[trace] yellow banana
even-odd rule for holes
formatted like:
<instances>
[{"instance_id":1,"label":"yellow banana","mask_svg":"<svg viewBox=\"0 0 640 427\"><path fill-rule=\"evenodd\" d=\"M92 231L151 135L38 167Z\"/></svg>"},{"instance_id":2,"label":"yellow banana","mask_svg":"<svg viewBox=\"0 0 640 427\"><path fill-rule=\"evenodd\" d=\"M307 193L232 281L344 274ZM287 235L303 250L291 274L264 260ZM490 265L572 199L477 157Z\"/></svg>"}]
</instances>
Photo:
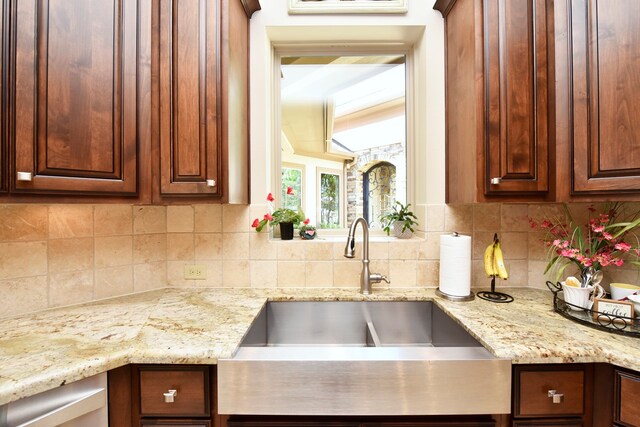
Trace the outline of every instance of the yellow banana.
<instances>
[{"instance_id":1,"label":"yellow banana","mask_svg":"<svg viewBox=\"0 0 640 427\"><path fill-rule=\"evenodd\" d=\"M497 276L504 280L508 279L508 273L505 266L504 261L503 254L501 249L501 245L499 241L494 242L494 260L495 264L494 268Z\"/></svg>"},{"instance_id":2,"label":"yellow banana","mask_svg":"<svg viewBox=\"0 0 640 427\"><path fill-rule=\"evenodd\" d=\"M485 272L488 277L494 277L497 273L494 267L494 243L488 245L484 253L484 264Z\"/></svg>"}]
</instances>

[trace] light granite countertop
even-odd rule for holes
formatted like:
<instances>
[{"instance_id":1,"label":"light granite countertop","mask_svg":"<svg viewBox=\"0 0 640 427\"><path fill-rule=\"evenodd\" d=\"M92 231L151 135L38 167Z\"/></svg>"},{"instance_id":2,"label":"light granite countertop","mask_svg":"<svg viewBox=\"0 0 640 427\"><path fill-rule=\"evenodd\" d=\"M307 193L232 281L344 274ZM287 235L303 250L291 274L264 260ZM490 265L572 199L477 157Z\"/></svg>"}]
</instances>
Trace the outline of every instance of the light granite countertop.
<instances>
[{"instance_id":1,"label":"light granite countertop","mask_svg":"<svg viewBox=\"0 0 640 427\"><path fill-rule=\"evenodd\" d=\"M215 364L218 359L231 357L253 320L267 300L433 300L497 357L512 359L513 363L555 363L606 362L640 371L640 339L612 334L577 324L553 312L551 292L516 287L506 290L516 298L512 304L497 304L478 299L468 302L450 302L437 297L433 289L377 289L373 295L365 297L353 289L319 288L315 289L301 288L264 290L207 288L185 289L169 288L81 305L48 310L3 320L0 326L0 405L130 363L199 364Z\"/></svg>"}]
</instances>

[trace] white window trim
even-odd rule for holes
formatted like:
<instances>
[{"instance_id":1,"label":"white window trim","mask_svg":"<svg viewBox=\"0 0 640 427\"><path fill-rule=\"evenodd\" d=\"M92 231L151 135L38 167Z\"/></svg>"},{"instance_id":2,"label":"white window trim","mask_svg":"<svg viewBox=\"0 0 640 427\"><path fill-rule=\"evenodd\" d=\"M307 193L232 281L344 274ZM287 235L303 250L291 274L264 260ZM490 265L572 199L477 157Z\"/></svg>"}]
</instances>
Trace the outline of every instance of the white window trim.
<instances>
[{"instance_id":1,"label":"white window trim","mask_svg":"<svg viewBox=\"0 0 640 427\"><path fill-rule=\"evenodd\" d=\"M407 4L407 0L357 0L341 1L337 0L331 1L317 1L289 0L289 14L332 14L355 13L407 13L408 9Z\"/></svg>"}]
</instances>

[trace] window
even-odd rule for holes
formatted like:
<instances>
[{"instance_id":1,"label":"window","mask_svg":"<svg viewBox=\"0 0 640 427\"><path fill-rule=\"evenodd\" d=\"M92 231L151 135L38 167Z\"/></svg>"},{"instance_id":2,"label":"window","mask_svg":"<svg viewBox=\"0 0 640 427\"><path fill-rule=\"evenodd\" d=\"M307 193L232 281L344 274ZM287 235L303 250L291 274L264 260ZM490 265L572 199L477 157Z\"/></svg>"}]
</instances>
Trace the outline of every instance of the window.
<instances>
[{"instance_id":1,"label":"window","mask_svg":"<svg viewBox=\"0 0 640 427\"><path fill-rule=\"evenodd\" d=\"M303 183L304 185L304 166L300 165L287 164L283 164L281 175L281 207L296 210L304 206L304 199L303 197L305 193ZM287 190L290 186L293 190L293 194L287 194Z\"/></svg>"},{"instance_id":2,"label":"window","mask_svg":"<svg viewBox=\"0 0 640 427\"><path fill-rule=\"evenodd\" d=\"M343 205L342 172L320 169L318 169L317 179L319 187L317 191L318 197L317 204L318 208L317 217L317 227L325 229L330 228L343 228Z\"/></svg>"},{"instance_id":3,"label":"window","mask_svg":"<svg viewBox=\"0 0 640 427\"><path fill-rule=\"evenodd\" d=\"M286 165L293 164L319 172L308 177L309 183L299 184L305 197L299 201L313 224L320 228L345 228L357 217L365 216L373 228L381 229L379 218L394 201L407 202L407 182L408 164L407 160L406 67L407 53L391 52L344 53L335 54L287 52L278 52L280 107L280 161L283 166L282 188L293 187L298 175L294 176ZM387 186L387 193L382 194L380 188L372 189L373 196L365 196L365 181L390 170L381 168L373 176L369 171L378 164L390 164L393 168L393 183Z\"/></svg>"}]
</instances>

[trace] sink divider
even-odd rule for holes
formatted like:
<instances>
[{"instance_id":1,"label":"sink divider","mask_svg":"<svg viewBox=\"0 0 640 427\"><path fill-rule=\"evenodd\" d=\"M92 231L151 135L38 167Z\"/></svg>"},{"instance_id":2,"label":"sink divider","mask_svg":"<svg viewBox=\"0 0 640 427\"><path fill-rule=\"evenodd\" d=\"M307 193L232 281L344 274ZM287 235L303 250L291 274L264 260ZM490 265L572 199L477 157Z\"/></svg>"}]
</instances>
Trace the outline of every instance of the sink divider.
<instances>
[{"instance_id":1,"label":"sink divider","mask_svg":"<svg viewBox=\"0 0 640 427\"><path fill-rule=\"evenodd\" d=\"M373 322L369 321L366 323L367 327L367 342L373 342L374 346L376 347L380 347L382 346L377 332L373 323Z\"/></svg>"}]
</instances>

